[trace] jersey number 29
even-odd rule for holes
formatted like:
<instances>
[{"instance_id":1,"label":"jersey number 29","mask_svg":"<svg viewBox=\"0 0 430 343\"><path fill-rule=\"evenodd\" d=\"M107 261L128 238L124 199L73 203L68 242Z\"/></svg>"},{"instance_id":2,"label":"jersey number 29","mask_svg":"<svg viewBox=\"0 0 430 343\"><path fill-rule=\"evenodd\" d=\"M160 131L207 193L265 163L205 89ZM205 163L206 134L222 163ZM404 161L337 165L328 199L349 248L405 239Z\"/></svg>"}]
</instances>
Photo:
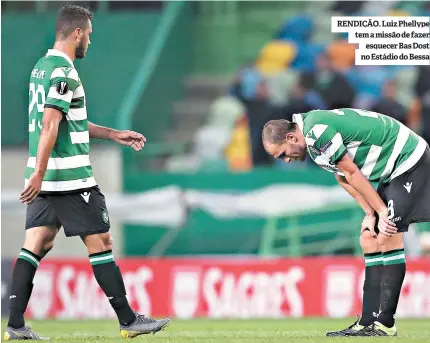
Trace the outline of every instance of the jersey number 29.
<instances>
[{"instance_id":1,"label":"jersey number 29","mask_svg":"<svg viewBox=\"0 0 430 343\"><path fill-rule=\"evenodd\" d=\"M34 83L30 83L29 92L30 101L29 108L29 132L34 132L35 130L36 120L35 115L36 117L36 113L43 113L46 96L45 95L45 91L42 85L38 85L37 90ZM34 106L37 106L37 112L33 112ZM40 123L39 122L38 125L40 129L41 127ZM34 114L34 118L32 118L32 113Z\"/></svg>"}]
</instances>

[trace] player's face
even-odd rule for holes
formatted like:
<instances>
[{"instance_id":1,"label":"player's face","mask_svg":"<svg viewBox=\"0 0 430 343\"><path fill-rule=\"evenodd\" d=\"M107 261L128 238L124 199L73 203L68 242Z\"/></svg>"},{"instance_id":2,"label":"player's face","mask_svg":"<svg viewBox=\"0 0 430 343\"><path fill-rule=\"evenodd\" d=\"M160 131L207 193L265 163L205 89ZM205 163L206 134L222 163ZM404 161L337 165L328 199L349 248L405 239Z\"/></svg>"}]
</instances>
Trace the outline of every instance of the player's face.
<instances>
[{"instance_id":1,"label":"player's face","mask_svg":"<svg viewBox=\"0 0 430 343\"><path fill-rule=\"evenodd\" d=\"M280 159L289 164L292 161L299 161L301 162L305 160L306 156L306 145L299 142L299 140L294 136L296 135L288 134L286 139L283 143L279 144L268 143L264 143L264 145L266 152L275 158Z\"/></svg>"},{"instance_id":2,"label":"player's face","mask_svg":"<svg viewBox=\"0 0 430 343\"><path fill-rule=\"evenodd\" d=\"M85 29L80 31L82 32L78 35L78 43L76 47L75 54L75 55L77 59L81 59L85 57L86 53L91 42L90 41L90 36L92 32L92 26L90 21L89 22L89 26Z\"/></svg>"}]
</instances>

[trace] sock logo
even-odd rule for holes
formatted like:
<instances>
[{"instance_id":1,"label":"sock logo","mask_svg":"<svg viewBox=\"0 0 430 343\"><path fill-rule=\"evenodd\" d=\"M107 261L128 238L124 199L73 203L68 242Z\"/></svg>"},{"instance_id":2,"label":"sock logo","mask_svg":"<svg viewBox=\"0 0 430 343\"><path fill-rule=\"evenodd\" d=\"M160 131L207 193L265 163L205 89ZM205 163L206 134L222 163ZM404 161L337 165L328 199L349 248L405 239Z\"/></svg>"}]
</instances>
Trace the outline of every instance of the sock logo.
<instances>
[{"instance_id":1,"label":"sock logo","mask_svg":"<svg viewBox=\"0 0 430 343\"><path fill-rule=\"evenodd\" d=\"M12 295L8 298L11 299L17 298L16 297L16 295Z\"/></svg>"}]
</instances>

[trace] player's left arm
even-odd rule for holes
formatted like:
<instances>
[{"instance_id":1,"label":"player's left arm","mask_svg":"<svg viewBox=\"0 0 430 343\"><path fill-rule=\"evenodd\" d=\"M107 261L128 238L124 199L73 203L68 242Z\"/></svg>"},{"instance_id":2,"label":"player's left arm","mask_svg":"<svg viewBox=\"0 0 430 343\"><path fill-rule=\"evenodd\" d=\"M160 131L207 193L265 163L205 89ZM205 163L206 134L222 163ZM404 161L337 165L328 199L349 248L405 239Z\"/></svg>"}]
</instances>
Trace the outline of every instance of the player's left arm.
<instances>
[{"instance_id":1,"label":"player's left arm","mask_svg":"<svg viewBox=\"0 0 430 343\"><path fill-rule=\"evenodd\" d=\"M384 223L384 233L396 233L397 231L395 224L388 220L388 211L387 207L379 195L348 154L344 154L344 156L336 163L336 167L343 173L349 185L351 185L372 207L378 214L380 219L379 227L381 227L381 219Z\"/></svg>"},{"instance_id":2,"label":"player's left arm","mask_svg":"<svg viewBox=\"0 0 430 343\"><path fill-rule=\"evenodd\" d=\"M20 201L25 204L29 204L37 197L41 190L43 179L45 175L51 153L57 139L59 126L61 121L63 118L63 114L60 110L48 106L44 108L44 113L42 119L42 125L37 151L35 170L30 177L26 186L20 196Z\"/></svg>"},{"instance_id":3,"label":"player's left arm","mask_svg":"<svg viewBox=\"0 0 430 343\"><path fill-rule=\"evenodd\" d=\"M89 134L90 138L100 139L107 140L111 140L111 136L114 135L114 134L116 130L111 128L100 126L92 123L88 121Z\"/></svg>"},{"instance_id":4,"label":"player's left arm","mask_svg":"<svg viewBox=\"0 0 430 343\"><path fill-rule=\"evenodd\" d=\"M108 127L100 126L90 122L88 122L89 135L91 139L92 138L107 140L112 140L120 144L132 147L134 150L139 151L143 148L146 138L141 134L133 131L125 130L116 130Z\"/></svg>"}]
</instances>

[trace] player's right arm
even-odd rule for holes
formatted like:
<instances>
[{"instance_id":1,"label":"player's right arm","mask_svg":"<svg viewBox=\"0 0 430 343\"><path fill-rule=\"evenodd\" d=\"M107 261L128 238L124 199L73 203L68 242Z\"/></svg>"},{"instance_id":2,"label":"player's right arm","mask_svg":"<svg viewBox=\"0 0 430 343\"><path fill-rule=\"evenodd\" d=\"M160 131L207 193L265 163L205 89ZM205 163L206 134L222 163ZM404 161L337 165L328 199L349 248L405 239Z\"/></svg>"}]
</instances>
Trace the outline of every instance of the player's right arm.
<instances>
[{"instance_id":1,"label":"player's right arm","mask_svg":"<svg viewBox=\"0 0 430 343\"><path fill-rule=\"evenodd\" d=\"M48 161L57 138L59 125L63 117L63 113L56 109L52 108L45 108L43 117L42 122L42 129L41 129L36 161L35 173L41 175L43 179L46 172Z\"/></svg>"},{"instance_id":2,"label":"player's right arm","mask_svg":"<svg viewBox=\"0 0 430 343\"><path fill-rule=\"evenodd\" d=\"M353 197L365 213L365 216L362 222L361 229L361 233L368 229L372 235L372 236L376 237L375 228L376 219L375 215L375 211L359 192L352 187L348 182L345 177L337 174L335 174L336 179L341 186Z\"/></svg>"},{"instance_id":3,"label":"player's right arm","mask_svg":"<svg viewBox=\"0 0 430 343\"><path fill-rule=\"evenodd\" d=\"M21 202L27 204L33 201L36 196L40 193L42 181L46 172L49 159L57 138L59 125L63 117L63 113L57 109L48 107L44 109L44 113L42 119L42 126L39 141L36 159L36 167L20 197Z\"/></svg>"},{"instance_id":4,"label":"player's right arm","mask_svg":"<svg viewBox=\"0 0 430 343\"><path fill-rule=\"evenodd\" d=\"M397 230L394 223L391 222L388 218L388 210L384 202L368 180L364 176L358 168L347 153L336 165L343 174L348 182L369 204L378 214L379 218L378 223L378 227L380 232L388 236L397 233Z\"/></svg>"},{"instance_id":5,"label":"player's right arm","mask_svg":"<svg viewBox=\"0 0 430 343\"><path fill-rule=\"evenodd\" d=\"M39 136L39 141L37 150L35 170L29 179L20 197L20 201L27 204L33 201L36 196L40 193L42 182L45 175L50 155L55 144L58 134L59 125L64 116L68 114L72 100L73 93L79 86L79 80L78 75L75 69L61 66L54 69L49 76L49 82L48 87L45 91L47 95L43 104L42 127Z\"/></svg>"}]
</instances>

